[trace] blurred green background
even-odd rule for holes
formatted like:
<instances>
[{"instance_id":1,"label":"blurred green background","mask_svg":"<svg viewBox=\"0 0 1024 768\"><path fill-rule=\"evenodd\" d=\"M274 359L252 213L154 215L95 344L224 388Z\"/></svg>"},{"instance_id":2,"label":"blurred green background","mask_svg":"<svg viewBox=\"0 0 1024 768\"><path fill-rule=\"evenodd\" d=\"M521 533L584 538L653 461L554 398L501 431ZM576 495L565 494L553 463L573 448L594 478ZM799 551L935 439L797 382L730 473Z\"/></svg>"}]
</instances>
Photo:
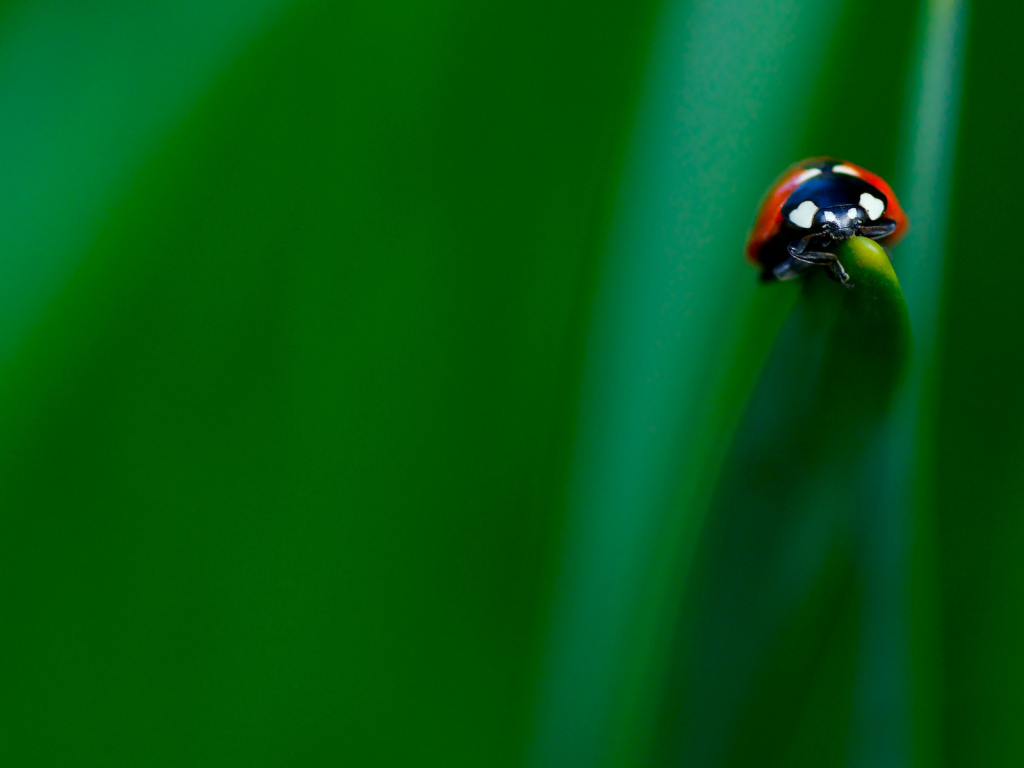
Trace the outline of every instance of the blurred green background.
<instances>
[{"instance_id":1,"label":"blurred green background","mask_svg":"<svg viewBox=\"0 0 1024 768\"><path fill-rule=\"evenodd\" d=\"M0 590L3 597L0 763L11 766L1022 766L1024 758L1024 403L1024 348L1013 245L1020 208L1023 6L962 0L688 0L482 4L459 0L154 2L13 0L0 4ZM872 330L851 343L846 376L865 402L822 411L838 394L801 376L814 326L794 285L759 285L741 252L760 195L788 163L822 153L849 159L889 179L912 220L912 233L893 253L915 341L901 385L877 379Z\"/></svg>"}]
</instances>

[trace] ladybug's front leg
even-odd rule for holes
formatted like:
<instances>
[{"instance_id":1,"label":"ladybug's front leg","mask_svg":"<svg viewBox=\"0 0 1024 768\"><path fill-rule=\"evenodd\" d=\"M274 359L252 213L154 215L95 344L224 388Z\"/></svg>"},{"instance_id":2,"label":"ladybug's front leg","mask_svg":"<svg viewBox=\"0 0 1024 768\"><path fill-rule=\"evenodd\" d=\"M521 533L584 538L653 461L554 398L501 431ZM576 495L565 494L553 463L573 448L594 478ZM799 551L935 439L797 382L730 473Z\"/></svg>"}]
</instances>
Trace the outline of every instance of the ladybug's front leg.
<instances>
[{"instance_id":1,"label":"ladybug's front leg","mask_svg":"<svg viewBox=\"0 0 1024 768\"><path fill-rule=\"evenodd\" d=\"M858 228L858 233L873 240L879 240L891 234L896 230L897 226L896 222L888 219L880 219L877 223L862 226Z\"/></svg>"},{"instance_id":2,"label":"ladybug's front leg","mask_svg":"<svg viewBox=\"0 0 1024 768\"><path fill-rule=\"evenodd\" d=\"M791 244L788 248L791 259L810 264L817 264L826 266L830 278L849 288L853 288L853 284L849 282L849 276L845 271L835 254L827 252L808 252L803 250L813 236L808 236Z\"/></svg>"},{"instance_id":3,"label":"ladybug's front leg","mask_svg":"<svg viewBox=\"0 0 1024 768\"><path fill-rule=\"evenodd\" d=\"M831 280L839 283L847 288L853 288L854 284L850 282L850 278L843 268L841 264L837 259L827 266L827 272Z\"/></svg>"},{"instance_id":4,"label":"ladybug's front leg","mask_svg":"<svg viewBox=\"0 0 1024 768\"><path fill-rule=\"evenodd\" d=\"M845 271L835 254L824 252L815 252L811 253L803 253L791 258L811 264L817 264L826 266L829 277L835 281L840 283L849 288L855 287L849 281L849 276Z\"/></svg>"},{"instance_id":5,"label":"ladybug's front leg","mask_svg":"<svg viewBox=\"0 0 1024 768\"><path fill-rule=\"evenodd\" d=\"M787 247L788 252L792 257L797 257L804 252L810 243L811 240L820 236L816 233L811 233L803 237L789 243Z\"/></svg>"}]
</instances>

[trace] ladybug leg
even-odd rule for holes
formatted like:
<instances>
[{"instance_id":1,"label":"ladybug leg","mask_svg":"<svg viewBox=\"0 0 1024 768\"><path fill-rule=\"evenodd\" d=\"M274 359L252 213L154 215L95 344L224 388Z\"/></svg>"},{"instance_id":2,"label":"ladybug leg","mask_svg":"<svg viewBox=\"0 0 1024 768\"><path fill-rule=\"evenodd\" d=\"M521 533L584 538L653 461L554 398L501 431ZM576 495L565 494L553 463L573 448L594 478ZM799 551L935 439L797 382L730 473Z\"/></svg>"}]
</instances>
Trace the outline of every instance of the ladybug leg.
<instances>
[{"instance_id":1,"label":"ladybug leg","mask_svg":"<svg viewBox=\"0 0 1024 768\"><path fill-rule=\"evenodd\" d=\"M804 252L812 239L818 236L816 233L812 233L800 239L792 242L786 247L789 253L792 257L797 257Z\"/></svg>"},{"instance_id":2,"label":"ladybug leg","mask_svg":"<svg viewBox=\"0 0 1024 768\"><path fill-rule=\"evenodd\" d=\"M853 288L854 284L849 282L850 278L843 268L840 262L837 260L827 266L827 272L831 280L839 283L847 288Z\"/></svg>"},{"instance_id":3,"label":"ladybug leg","mask_svg":"<svg viewBox=\"0 0 1024 768\"><path fill-rule=\"evenodd\" d=\"M888 219L881 219L878 223L859 227L858 233L864 236L876 240L883 238L894 232L897 227L896 222Z\"/></svg>"},{"instance_id":4,"label":"ladybug leg","mask_svg":"<svg viewBox=\"0 0 1024 768\"><path fill-rule=\"evenodd\" d=\"M809 252L805 250L813 238L820 237L820 233L812 233L789 244L787 248L791 258L775 269L776 275L783 279L789 279L796 276L795 272L785 277L779 276L779 271L785 267L786 271L793 270L792 262L802 262L806 264L817 264L826 266L829 277L847 287L853 288L853 284L849 282L849 276L843 268L836 255L828 252Z\"/></svg>"},{"instance_id":5,"label":"ladybug leg","mask_svg":"<svg viewBox=\"0 0 1024 768\"><path fill-rule=\"evenodd\" d=\"M851 288L855 286L849 282L849 276L845 271L835 254L824 252L803 252L805 253L793 254L790 258L812 264L817 264L826 266L829 277L833 280L840 283L846 287Z\"/></svg>"}]
</instances>

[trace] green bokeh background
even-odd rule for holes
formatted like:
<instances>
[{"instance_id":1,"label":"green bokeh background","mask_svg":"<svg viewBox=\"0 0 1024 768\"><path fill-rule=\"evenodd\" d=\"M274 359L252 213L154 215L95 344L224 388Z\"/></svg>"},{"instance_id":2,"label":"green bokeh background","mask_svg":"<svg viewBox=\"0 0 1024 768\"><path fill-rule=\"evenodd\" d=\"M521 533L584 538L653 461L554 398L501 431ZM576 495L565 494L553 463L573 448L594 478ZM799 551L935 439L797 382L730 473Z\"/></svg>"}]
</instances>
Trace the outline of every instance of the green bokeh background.
<instances>
[{"instance_id":1,"label":"green bokeh background","mask_svg":"<svg viewBox=\"0 0 1024 768\"><path fill-rule=\"evenodd\" d=\"M69 3L26 0L0 4L0 513L0 764L14 766L725 766L1000 766L1024 764L1024 473L1024 350L1013 250L1020 205L1023 7L961 0L666 0L640 3L252 0ZM756 493L750 452L852 435L829 420L806 422L791 397L801 339L811 333L794 286L760 286L740 254L759 197L777 173L794 160L819 153L845 157L890 179L914 224L894 255L915 341L901 387L881 386L882 414L839 472L854 493L839 504L830 464L808 460Z\"/></svg>"}]
</instances>

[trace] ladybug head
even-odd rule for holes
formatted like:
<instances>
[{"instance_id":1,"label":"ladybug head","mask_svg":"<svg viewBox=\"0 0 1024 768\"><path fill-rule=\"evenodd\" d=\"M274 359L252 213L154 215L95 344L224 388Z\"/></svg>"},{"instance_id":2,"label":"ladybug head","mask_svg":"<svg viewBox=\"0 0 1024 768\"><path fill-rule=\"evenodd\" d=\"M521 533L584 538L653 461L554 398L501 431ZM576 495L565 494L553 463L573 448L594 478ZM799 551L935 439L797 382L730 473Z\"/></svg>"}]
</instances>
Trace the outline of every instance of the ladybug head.
<instances>
[{"instance_id":1,"label":"ladybug head","mask_svg":"<svg viewBox=\"0 0 1024 768\"><path fill-rule=\"evenodd\" d=\"M846 240L857 234L859 229L868 219L866 212L859 206L839 206L820 209L813 216L812 229L830 237L834 240Z\"/></svg>"},{"instance_id":2,"label":"ladybug head","mask_svg":"<svg viewBox=\"0 0 1024 768\"><path fill-rule=\"evenodd\" d=\"M844 240L858 234L859 229L870 221L869 213L861 205L846 203L819 208L812 200L804 200L798 205L792 207L786 212L786 217L792 225L811 234L821 235L832 240Z\"/></svg>"}]
</instances>

